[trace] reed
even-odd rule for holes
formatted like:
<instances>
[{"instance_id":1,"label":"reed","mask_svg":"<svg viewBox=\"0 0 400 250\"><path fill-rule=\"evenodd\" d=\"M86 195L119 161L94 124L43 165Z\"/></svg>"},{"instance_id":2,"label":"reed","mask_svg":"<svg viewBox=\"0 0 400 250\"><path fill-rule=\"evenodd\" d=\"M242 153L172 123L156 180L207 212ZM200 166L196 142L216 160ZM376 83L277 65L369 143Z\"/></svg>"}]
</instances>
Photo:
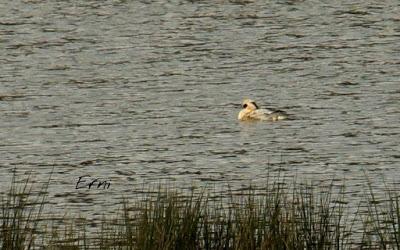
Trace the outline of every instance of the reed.
<instances>
[{"instance_id":1,"label":"reed","mask_svg":"<svg viewBox=\"0 0 400 250\"><path fill-rule=\"evenodd\" d=\"M161 186L155 190L151 189L140 199L131 200L123 199L121 210L112 217L104 216L97 231L88 230L89 221L83 218L57 218L64 223L56 223L49 227L43 214L50 178L37 193L33 191L30 177L22 184L17 183L14 174L9 191L1 197L0 239L1 249L122 249L230 249L234 250L247 249L352 249L356 248L373 249L400 249L400 204L399 193L387 187L382 198L381 193L379 200L370 183L369 190L359 204L365 210L355 214L349 208L344 186L338 187L332 183L325 187L305 183L301 184L293 182L288 186L289 181L280 179L271 181L261 188L252 186L239 191L229 191L225 193L218 193L195 189L191 192L183 192L176 188ZM352 232L354 224L358 226L360 233Z\"/></svg>"},{"instance_id":2,"label":"reed","mask_svg":"<svg viewBox=\"0 0 400 250\"><path fill-rule=\"evenodd\" d=\"M10 187L8 193L2 195L0 206L1 210L0 227L0 243L1 249L12 249L16 250L23 249L35 249L35 238L41 235L37 224L42 220L42 213L47 195L47 189L50 182L51 175L48 181L43 186L38 193L34 194L30 177L32 177L30 173L23 184L18 186L16 179L16 170L14 169Z\"/></svg>"},{"instance_id":3,"label":"reed","mask_svg":"<svg viewBox=\"0 0 400 250\"><path fill-rule=\"evenodd\" d=\"M368 183L368 193L365 194L366 200L365 199L367 212L362 216L363 226L363 230L362 245L372 249L400 249L400 193L396 192L392 189L385 185L385 190L379 198L373 189L370 180Z\"/></svg>"}]
</instances>

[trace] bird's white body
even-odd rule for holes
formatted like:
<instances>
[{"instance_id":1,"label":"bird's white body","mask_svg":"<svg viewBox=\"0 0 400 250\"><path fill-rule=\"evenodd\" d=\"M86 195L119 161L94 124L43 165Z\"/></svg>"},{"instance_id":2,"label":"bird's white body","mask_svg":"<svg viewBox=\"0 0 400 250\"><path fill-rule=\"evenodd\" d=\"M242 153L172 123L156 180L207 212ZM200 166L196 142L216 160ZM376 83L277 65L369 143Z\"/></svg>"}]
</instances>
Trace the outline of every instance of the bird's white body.
<instances>
[{"instance_id":1,"label":"bird's white body","mask_svg":"<svg viewBox=\"0 0 400 250\"><path fill-rule=\"evenodd\" d=\"M274 121L283 120L287 118L287 114L285 112L281 111L275 111L258 107L256 103L253 100L247 99L243 101L242 106L243 109L239 112L238 119L242 121L262 120L263 121Z\"/></svg>"}]
</instances>

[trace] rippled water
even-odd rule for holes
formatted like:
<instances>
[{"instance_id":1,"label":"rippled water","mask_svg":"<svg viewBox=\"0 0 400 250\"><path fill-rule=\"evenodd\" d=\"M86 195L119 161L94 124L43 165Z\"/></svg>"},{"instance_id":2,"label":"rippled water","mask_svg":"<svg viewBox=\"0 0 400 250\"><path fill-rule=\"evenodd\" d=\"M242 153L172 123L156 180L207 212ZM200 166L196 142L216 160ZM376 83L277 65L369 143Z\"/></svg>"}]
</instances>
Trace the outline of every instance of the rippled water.
<instances>
[{"instance_id":1,"label":"rippled water","mask_svg":"<svg viewBox=\"0 0 400 250\"><path fill-rule=\"evenodd\" d=\"M129 197L152 183L222 187L228 184L234 187L255 183L262 184L270 173L280 171L289 176L294 175L301 179L318 181L345 180L349 190L356 193L366 184L365 173L378 185L382 185L382 176L391 182L399 180L400 143L400 5L398 1L181 1L37 1L0 2L0 152L1 182L3 188L9 185L12 169L17 168L19 175L32 170L36 181L46 180L54 165L53 181L50 186L50 195L55 207L70 207L80 212L113 209L122 195ZM280 108L291 114L296 119L274 123L239 123L236 117L244 97L255 99L261 106ZM76 180L83 175L112 180L109 190L75 190Z\"/></svg>"}]
</instances>

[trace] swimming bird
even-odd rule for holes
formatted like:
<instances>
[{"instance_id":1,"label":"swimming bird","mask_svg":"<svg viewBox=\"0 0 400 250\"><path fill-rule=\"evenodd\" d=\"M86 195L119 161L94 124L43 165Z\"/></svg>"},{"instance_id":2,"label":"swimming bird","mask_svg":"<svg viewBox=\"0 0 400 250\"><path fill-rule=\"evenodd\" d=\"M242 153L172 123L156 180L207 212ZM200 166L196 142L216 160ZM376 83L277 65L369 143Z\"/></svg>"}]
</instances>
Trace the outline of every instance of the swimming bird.
<instances>
[{"instance_id":1,"label":"swimming bird","mask_svg":"<svg viewBox=\"0 0 400 250\"><path fill-rule=\"evenodd\" d=\"M242 103L242 107L243 109L239 112L238 119L241 121L264 120L262 121L275 121L287 119L287 115L286 112L278 110L272 110L263 108L259 108L259 106L253 100L249 99L245 99Z\"/></svg>"}]
</instances>

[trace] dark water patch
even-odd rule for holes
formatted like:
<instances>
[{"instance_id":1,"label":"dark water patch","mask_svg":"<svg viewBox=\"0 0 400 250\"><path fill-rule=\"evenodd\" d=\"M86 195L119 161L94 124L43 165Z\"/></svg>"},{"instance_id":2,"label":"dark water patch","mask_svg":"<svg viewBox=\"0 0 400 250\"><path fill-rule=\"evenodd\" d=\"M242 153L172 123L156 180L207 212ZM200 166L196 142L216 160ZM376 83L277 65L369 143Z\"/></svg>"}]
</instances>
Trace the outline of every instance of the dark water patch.
<instances>
[{"instance_id":1,"label":"dark water patch","mask_svg":"<svg viewBox=\"0 0 400 250\"><path fill-rule=\"evenodd\" d=\"M207 151L212 155L219 155L231 157L236 157L238 155L246 154L247 152L247 150L243 149L239 150L229 151L221 151L213 150Z\"/></svg>"},{"instance_id":2,"label":"dark water patch","mask_svg":"<svg viewBox=\"0 0 400 250\"><path fill-rule=\"evenodd\" d=\"M200 175L203 173L200 171L193 171L188 170L180 172L177 174L182 175Z\"/></svg>"},{"instance_id":3,"label":"dark water patch","mask_svg":"<svg viewBox=\"0 0 400 250\"><path fill-rule=\"evenodd\" d=\"M24 99L28 96L24 95L0 95L0 101L11 101Z\"/></svg>"},{"instance_id":4,"label":"dark water patch","mask_svg":"<svg viewBox=\"0 0 400 250\"><path fill-rule=\"evenodd\" d=\"M150 163L148 164L157 163L168 164L179 163L188 162L192 162L192 160L188 159L181 159L177 160L169 159L149 159L147 160L138 160L139 163Z\"/></svg>"},{"instance_id":5,"label":"dark water patch","mask_svg":"<svg viewBox=\"0 0 400 250\"><path fill-rule=\"evenodd\" d=\"M62 108L61 106L57 105L48 105L44 104L46 105L36 105L32 107L32 109L37 110L51 110L49 111L60 109L58 108Z\"/></svg>"},{"instance_id":6,"label":"dark water patch","mask_svg":"<svg viewBox=\"0 0 400 250\"><path fill-rule=\"evenodd\" d=\"M297 151L304 152L308 152L310 151L303 147L288 147L283 149L286 151L286 150L289 151Z\"/></svg>"},{"instance_id":7,"label":"dark water patch","mask_svg":"<svg viewBox=\"0 0 400 250\"><path fill-rule=\"evenodd\" d=\"M84 166L92 165L96 163L98 160L86 160L81 162L80 161L79 165Z\"/></svg>"},{"instance_id":8,"label":"dark water patch","mask_svg":"<svg viewBox=\"0 0 400 250\"><path fill-rule=\"evenodd\" d=\"M127 176L136 175L136 172L131 170L115 170L115 173L122 176Z\"/></svg>"},{"instance_id":9,"label":"dark water patch","mask_svg":"<svg viewBox=\"0 0 400 250\"><path fill-rule=\"evenodd\" d=\"M32 128L73 128L80 127L105 126L112 126L118 124L116 123L101 123L83 124L77 123L75 124L54 124L46 125L32 126Z\"/></svg>"},{"instance_id":10,"label":"dark water patch","mask_svg":"<svg viewBox=\"0 0 400 250\"><path fill-rule=\"evenodd\" d=\"M339 83L338 84L338 85L345 86L352 86L359 85L359 83L355 82L348 81L344 81Z\"/></svg>"}]
</instances>

